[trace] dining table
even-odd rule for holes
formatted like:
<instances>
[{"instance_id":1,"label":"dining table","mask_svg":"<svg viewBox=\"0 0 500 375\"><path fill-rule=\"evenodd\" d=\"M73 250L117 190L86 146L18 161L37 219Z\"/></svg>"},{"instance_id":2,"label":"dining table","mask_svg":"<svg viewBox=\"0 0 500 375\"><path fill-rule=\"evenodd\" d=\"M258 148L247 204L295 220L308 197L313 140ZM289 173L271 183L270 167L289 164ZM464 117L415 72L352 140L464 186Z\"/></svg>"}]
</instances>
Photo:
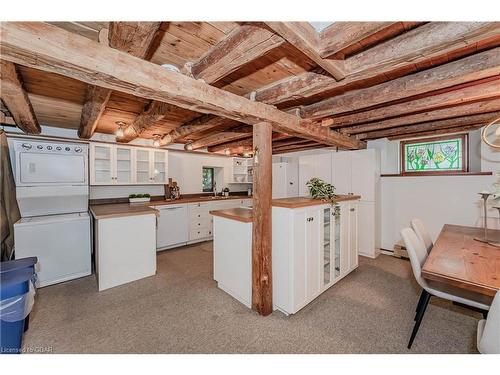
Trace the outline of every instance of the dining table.
<instances>
[{"instance_id":1,"label":"dining table","mask_svg":"<svg viewBox=\"0 0 500 375\"><path fill-rule=\"evenodd\" d=\"M488 296L494 296L500 288L500 247L474 239L483 237L484 233L483 228L445 224L433 246L422 268L422 276L430 280L440 282ZM500 236L500 230L488 229L488 237L499 242Z\"/></svg>"}]
</instances>

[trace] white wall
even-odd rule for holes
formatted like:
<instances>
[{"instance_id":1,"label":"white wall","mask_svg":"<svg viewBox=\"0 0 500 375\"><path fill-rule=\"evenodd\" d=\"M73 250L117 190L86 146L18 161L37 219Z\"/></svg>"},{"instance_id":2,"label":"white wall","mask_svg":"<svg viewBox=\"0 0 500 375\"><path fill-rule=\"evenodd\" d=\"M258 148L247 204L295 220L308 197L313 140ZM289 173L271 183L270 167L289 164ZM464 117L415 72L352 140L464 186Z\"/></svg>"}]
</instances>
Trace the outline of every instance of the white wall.
<instances>
[{"instance_id":1,"label":"white wall","mask_svg":"<svg viewBox=\"0 0 500 375\"><path fill-rule=\"evenodd\" d=\"M214 167L217 190L220 191L225 187L229 187L230 191L246 191L249 185L243 184L229 184L232 171L232 159L223 155L203 154L202 152L196 153L187 153L178 150L183 150L183 145L175 144L167 147L170 151L169 154L168 173L170 177L177 181L181 189L181 194L187 194L202 193L202 167ZM132 185L130 186L90 186L90 199L95 199L128 197L129 194L136 193L148 193L152 195L164 195L164 185ZM42 126L42 132L43 136L61 137L83 141L77 137L77 130ZM115 137L109 134L95 133L91 140L96 141L111 142L115 142ZM148 146L152 147L152 141L138 138L129 143L136 145ZM23 134L18 128L7 128L9 132Z\"/></svg>"},{"instance_id":2,"label":"white wall","mask_svg":"<svg viewBox=\"0 0 500 375\"><path fill-rule=\"evenodd\" d=\"M395 243L400 240L399 230L409 225L409 221L414 217L419 217L424 221L434 240L445 223L474 226L481 226L483 218L481 201L477 193L484 190L495 191L494 184L500 177L495 174L500 172L500 150L494 150L480 141L480 129L469 133L469 159L471 171L493 172L493 176L475 175L463 176L397 177L381 177L381 244L384 249L392 250ZM380 150L382 174L399 174L399 141L390 141L386 138L368 142L368 147ZM498 211L491 206L500 204L500 200L495 201L489 200L488 220L489 226L500 228L500 221L498 217ZM288 153L280 156L287 158L296 158L300 153ZM321 149L307 152L309 155L313 153L319 154L332 150Z\"/></svg>"}]
</instances>

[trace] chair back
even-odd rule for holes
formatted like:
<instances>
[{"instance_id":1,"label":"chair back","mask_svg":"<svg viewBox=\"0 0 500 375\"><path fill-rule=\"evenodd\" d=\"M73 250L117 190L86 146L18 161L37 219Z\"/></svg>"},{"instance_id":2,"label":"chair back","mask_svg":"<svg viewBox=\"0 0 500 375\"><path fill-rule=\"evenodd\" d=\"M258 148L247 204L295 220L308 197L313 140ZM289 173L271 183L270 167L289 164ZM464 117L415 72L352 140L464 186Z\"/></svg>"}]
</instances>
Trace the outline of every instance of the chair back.
<instances>
[{"instance_id":1,"label":"chair back","mask_svg":"<svg viewBox=\"0 0 500 375\"><path fill-rule=\"evenodd\" d=\"M425 246L421 240L417 236L415 232L410 228L404 228L400 232L405 244L410 260L413 272L417 282L422 288L426 288L427 284L421 275L421 271L424 263L427 258L428 254L426 250Z\"/></svg>"},{"instance_id":2,"label":"chair back","mask_svg":"<svg viewBox=\"0 0 500 375\"><path fill-rule=\"evenodd\" d=\"M424 243L427 253L429 253L433 246L433 242L424 224L421 219L415 218L411 220L411 226L412 228L415 232L418 238Z\"/></svg>"},{"instance_id":3,"label":"chair back","mask_svg":"<svg viewBox=\"0 0 500 375\"><path fill-rule=\"evenodd\" d=\"M481 353L486 354L500 354L500 291L498 291L494 298L487 317L482 335L480 340L478 344L478 348Z\"/></svg>"}]
</instances>

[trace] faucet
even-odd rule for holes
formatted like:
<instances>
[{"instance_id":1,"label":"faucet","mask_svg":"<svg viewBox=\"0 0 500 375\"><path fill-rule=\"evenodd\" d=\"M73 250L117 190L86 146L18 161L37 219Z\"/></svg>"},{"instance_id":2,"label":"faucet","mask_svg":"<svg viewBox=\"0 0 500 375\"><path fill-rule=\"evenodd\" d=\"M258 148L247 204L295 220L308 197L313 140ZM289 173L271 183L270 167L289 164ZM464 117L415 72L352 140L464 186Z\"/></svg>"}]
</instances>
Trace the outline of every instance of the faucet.
<instances>
[{"instance_id":1,"label":"faucet","mask_svg":"<svg viewBox=\"0 0 500 375\"><path fill-rule=\"evenodd\" d=\"M217 195L216 183L214 180L213 185L213 189L214 197L218 196Z\"/></svg>"}]
</instances>

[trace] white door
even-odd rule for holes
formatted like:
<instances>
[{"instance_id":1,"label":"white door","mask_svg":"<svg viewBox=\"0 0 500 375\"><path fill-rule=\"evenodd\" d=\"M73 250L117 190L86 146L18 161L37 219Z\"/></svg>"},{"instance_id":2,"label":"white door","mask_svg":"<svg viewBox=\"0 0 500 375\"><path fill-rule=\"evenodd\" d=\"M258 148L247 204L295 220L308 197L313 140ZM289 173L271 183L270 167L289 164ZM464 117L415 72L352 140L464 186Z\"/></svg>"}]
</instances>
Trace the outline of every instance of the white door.
<instances>
[{"instance_id":1,"label":"white door","mask_svg":"<svg viewBox=\"0 0 500 375\"><path fill-rule=\"evenodd\" d=\"M368 202L360 201L358 204L358 226L360 230L358 234L358 246L359 254L374 258L377 252L374 233L375 233L376 222L375 209L375 202Z\"/></svg>"},{"instance_id":2,"label":"white door","mask_svg":"<svg viewBox=\"0 0 500 375\"><path fill-rule=\"evenodd\" d=\"M91 143L91 183L96 184L110 184L114 183L114 160L113 153L114 145L106 144L95 144Z\"/></svg>"},{"instance_id":3,"label":"white door","mask_svg":"<svg viewBox=\"0 0 500 375\"><path fill-rule=\"evenodd\" d=\"M313 163L314 167L314 177L319 178L328 183L331 183L332 179L332 158L331 153L327 153L323 154L314 155L314 159Z\"/></svg>"},{"instance_id":4,"label":"white door","mask_svg":"<svg viewBox=\"0 0 500 375\"><path fill-rule=\"evenodd\" d=\"M151 178L151 165L150 150L146 149L141 149L137 148L135 151L136 156L135 159L136 167L135 165L136 175L136 182L146 184L152 182Z\"/></svg>"},{"instance_id":5,"label":"white door","mask_svg":"<svg viewBox=\"0 0 500 375\"><path fill-rule=\"evenodd\" d=\"M286 198L286 176L287 178L286 169L286 163L273 163L272 168L272 199Z\"/></svg>"},{"instance_id":6,"label":"white door","mask_svg":"<svg viewBox=\"0 0 500 375\"><path fill-rule=\"evenodd\" d=\"M348 152L351 156L351 168L352 172L351 181L351 192L357 195L360 195L363 201L375 201L375 188L376 170L375 166L377 161L376 159L375 150L371 149Z\"/></svg>"},{"instance_id":7,"label":"white door","mask_svg":"<svg viewBox=\"0 0 500 375\"><path fill-rule=\"evenodd\" d=\"M320 216L321 210L311 210L306 212L306 228L305 232L306 246L306 285L307 289L306 294L309 301L316 297L320 292L321 286L321 274L320 270L321 266L320 255L320 227L321 223Z\"/></svg>"},{"instance_id":8,"label":"white door","mask_svg":"<svg viewBox=\"0 0 500 375\"><path fill-rule=\"evenodd\" d=\"M128 184L133 182L132 159L132 150L130 147L120 146L116 145L114 151L115 162L113 163L115 167L115 171L114 175L116 183L121 184Z\"/></svg>"},{"instance_id":9,"label":"white door","mask_svg":"<svg viewBox=\"0 0 500 375\"><path fill-rule=\"evenodd\" d=\"M358 228L358 203L350 203L349 206L349 267L349 271L352 270L358 266L358 234L357 236Z\"/></svg>"},{"instance_id":10,"label":"white door","mask_svg":"<svg viewBox=\"0 0 500 375\"><path fill-rule=\"evenodd\" d=\"M346 151L342 152L333 153L332 158L332 184L335 186L337 194L348 194L352 192L351 183L351 152Z\"/></svg>"},{"instance_id":11,"label":"white door","mask_svg":"<svg viewBox=\"0 0 500 375\"><path fill-rule=\"evenodd\" d=\"M314 157L311 155L307 155L299 157L299 162L298 166L299 170L298 174L299 176L299 189L298 187L299 196L309 196L309 191L306 184L311 178L316 177L314 172Z\"/></svg>"},{"instance_id":12,"label":"white door","mask_svg":"<svg viewBox=\"0 0 500 375\"><path fill-rule=\"evenodd\" d=\"M298 164L296 163L287 163L286 166L286 197L295 197L299 196L298 173Z\"/></svg>"}]
</instances>

